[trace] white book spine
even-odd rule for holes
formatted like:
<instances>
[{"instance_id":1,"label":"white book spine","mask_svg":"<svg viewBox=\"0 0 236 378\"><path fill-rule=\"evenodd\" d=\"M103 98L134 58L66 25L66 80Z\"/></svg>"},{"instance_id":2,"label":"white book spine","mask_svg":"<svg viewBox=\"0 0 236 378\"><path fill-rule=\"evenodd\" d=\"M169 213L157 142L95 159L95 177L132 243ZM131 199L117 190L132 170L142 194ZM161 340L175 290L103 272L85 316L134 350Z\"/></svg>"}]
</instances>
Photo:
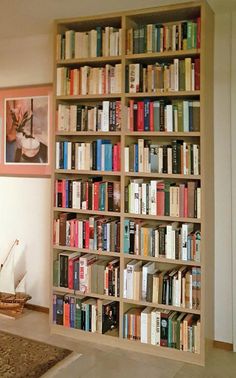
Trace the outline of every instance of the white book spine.
<instances>
[{"instance_id":1,"label":"white book spine","mask_svg":"<svg viewBox=\"0 0 236 378\"><path fill-rule=\"evenodd\" d=\"M200 219L201 217L201 188L197 188L197 218Z\"/></svg>"},{"instance_id":2,"label":"white book spine","mask_svg":"<svg viewBox=\"0 0 236 378\"><path fill-rule=\"evenodd\" d=\"M56 142L56 157L55 161L56 159L55 163L56 167L54 168L59 169L60 169L60 142Z\"/></svg>"},{"instance_id":3,"label":"white book spine","mask_svg":"<svg viewBox=\"0 0 236 378\"><path fill-rule=\"evenodd\" d=\"M165 245L166 254L166 258L171 259L172 257L172 227L171 225L167 225L166 228Z\"/></svg>"},{"instance_id":4,"label":"white book spine","mask_svg":"<svg viewBox=\"0 0 236 378\"><path fill-rule=\"evenodd\" d=\"M102 116L103 114L102 119L102 131L109 131L109 101L103 101L103 111Z\"/></svg>"},{"instance_id":5,"label":"white book spine","mask_svg":"<svg viewBox=\"0 0 236 378\"><path fill-rule=\"evenodd\" d=\"M182 244L181 242L182 246L182 254L181 258L182 260L186 260L187 262L187 245L188 229L188 225L186 224L182 224L181 236Z\"/></svg>"},{"instance_id":6,"label":"white book spine","mask_svg":"<svg viewBox=\"0 0 236 378\"><path fill-rule=\"evenodd\" d=\"M123 297L126 298L127 298L127 269L124 269L123 274Z\"/></svg>"},{"instance_id":7,"label":"white book spine","mask_svg":"<svg viewBox=\"0 0 236 378\"><path fill-rule=\"evenodd\" d=\"M125 172L129 172L129 147L125 147Z\"/></svg>"},{"instance_id":8,"label":"white book spine","mask_svg":"<svg viewBox=\"0 0 236 378\"><path fill-rule=\"evenodd\" d=\"M155 310L151 312L151 343L152 345L156 345L157 336L156 329L157 312L157 310L156 312Z\"/></svg>"},{"instance_id":9,"label":"white book spine","mask_svg":"<svg viewBox=\"0 0 236 378\"><path fill-rule=\"evenodd\" d=\"M148 341L148 333L147 335L148 329L148 314L147 314L143 312L141 314L141 343L147 343Z\"/></svg>"},{"instance_id":10,"label":"white book spine","mask_svg":"<svg viewBox=\"0 0 236 378\"><path fill-rule=\"evenodd\" d=\"M167 113L167 129L166 131L168 132L172 132L173 130L173 106L171 105L166 105Z\"/></svg>"},{"instance_id":11,"label":"white book spine","mask_svg":"<svg viewBox=\"0 0 236 378\"><path fill-rule=\"evenodd\" d=\"M134 267L131 265L127 265L126 271L127 270L126 274L127 278L127 294L126 298L131 299L133 299L133 292L134 282L133 278L134 274Z\"/></svg>"},{"instance_id":12,"label":"white book spine","mask_svg":"<svg viewBox=\"0 0 236 378\"><path fill-rule=\"evenodd\" d=\"M147 210L146 201L147 195L146 191L147 187L146 183L142 183L142 196L141 194L142 200L141 213L143 214L147 214Z\"/></svg>"},{"instance_id":13,"label":"white book spine","mask_svg":"<svg viewBox=\"0 0 236 378\"><path fill-rule=\"evenodd\" d=\"M151 191L151 203L150 214L152 215L156 215L157 213L157 207L156 196L157 188L156 190L157 185L157 181L153 180L150 181Z\"/></svg>"}]
</instances>

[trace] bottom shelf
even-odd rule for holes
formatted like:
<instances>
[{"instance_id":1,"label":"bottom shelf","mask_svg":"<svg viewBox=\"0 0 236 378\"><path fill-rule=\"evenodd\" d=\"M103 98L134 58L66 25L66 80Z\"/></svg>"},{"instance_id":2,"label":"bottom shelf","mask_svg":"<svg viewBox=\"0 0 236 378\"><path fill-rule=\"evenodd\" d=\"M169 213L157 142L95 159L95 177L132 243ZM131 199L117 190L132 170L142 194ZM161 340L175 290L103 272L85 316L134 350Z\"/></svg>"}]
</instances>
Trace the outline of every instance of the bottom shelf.
<instances>
[{"instance_id":1,"label":"bottom shelf","mask_svg":"<svg viewBox=\"0 0 236 378\"><path fill-rule=\"evenodd\" d=\"M144 344L140 342L136 341L127 340L120 337L111 337L111 335L88 332L81 330L72 328L68 328L57 324L51 324L51 333L74 338L79 341L89 341L95 343L106 345L109 347L116 347L141 353L149 354L158 357L166 358L193 364L204 366L204 351L200 354L196 354L188 352L184 352L179 350L163 347L155 346L148 344Z\"/></svg>"}]
</instances>

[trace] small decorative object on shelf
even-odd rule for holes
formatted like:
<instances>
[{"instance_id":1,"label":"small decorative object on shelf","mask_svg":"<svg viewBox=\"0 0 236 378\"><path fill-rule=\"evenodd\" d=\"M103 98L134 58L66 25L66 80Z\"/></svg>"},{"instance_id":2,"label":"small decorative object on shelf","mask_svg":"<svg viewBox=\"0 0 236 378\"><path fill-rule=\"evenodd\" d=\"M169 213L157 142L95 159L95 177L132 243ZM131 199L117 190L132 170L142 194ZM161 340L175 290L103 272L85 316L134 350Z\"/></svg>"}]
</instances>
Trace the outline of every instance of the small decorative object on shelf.
<instances>
[{"instance_id":1,"label":"small decorative object on shelf","mask_svg":"<svg viewBox=\"0 0 236 378\"><path fill-rule=\"evenodd\" d=\"M4 261L1 265L0 276L0 313L6 314L6 315L14 317L23 312L23 309L26 302L31 299L30 295L26 294L25 275L25 271L19 271L19 267L23 267L22 262L24 259L25 247L20 241L16 239L10 249Z\"/></svg>"}]
</instances>

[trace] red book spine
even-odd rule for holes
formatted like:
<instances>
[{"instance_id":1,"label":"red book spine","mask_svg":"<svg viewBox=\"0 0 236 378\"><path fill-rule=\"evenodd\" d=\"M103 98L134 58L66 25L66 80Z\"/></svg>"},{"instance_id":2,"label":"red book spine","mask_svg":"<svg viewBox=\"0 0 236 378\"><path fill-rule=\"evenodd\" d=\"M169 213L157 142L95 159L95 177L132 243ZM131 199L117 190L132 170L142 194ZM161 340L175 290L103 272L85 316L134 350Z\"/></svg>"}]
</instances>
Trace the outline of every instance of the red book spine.
<instances>
[{"instance_id":1,"label":"red book spine","mask_svg":"<svg viewBox=\"0 0 236 378\"><path fill-rule=\"evenodd\" d=\"M200 59L198 58L196 58L194 63L196 64L194 64L195 70L195 90L200 90Z\"/></svg>"},{"instance_id":2,"label":"red book spine","mask_svg":"<svg viewBox=\"0 0 236 378\"><path fill-rule=\"evenodd\" d=\"M113 146L113 171L118 171L118 146L117 144Z\"/></svg>"},{"instance_id":3,"label":"red book spine","mask_svg":"<svg viewBox=\"0 0 236 378\"><path fill-rule=\"evenodd\" d=\"M117 152L118 156L117 163L117 171L120 171L121 169L121 146L119 141L117 144Z\"/></svg>"},{"instance_id":4,"label":"red book spine","mask_svg":"<svg viewBox=\"0 0 236 378\"><path fill-rule=\"evenodd\" d=\"M184 217L186 217L187 219L188 215L188 190L186 186L184 189Z\"/></svg>"},{"instance_id":5,"label":"red book spine","mask_svg":"<svg viewBox=\"0 0 236 378\"><path fill-rule=\"evenodd\" d=\"M64 302L63 317L63 325L67 327L70 327L70 307L69 303Z\"/></svg>"},{"instance_id":6,"label":"red book spine","mask_svg":"<svg viewBox=\"0 0 236 378\"><path fill-rule=\"evenodd\" d=\"M89 220L86 220L85 223L85 248L88 249L89 249Z\"/></svg>"},{"instance_id":7,"label":"red book spine","mask_svg":"<svg viewBox=\"0 0 236 378\"><path fill-rule=\"evenodd\" d=\"M149 128L150 131L154 131L154 105L153 101L151 101L149 107L149 111L150 119L149 117L150 121Z\"/></svg>"},{"instance_id":8,"label":"red book spine","mask_svg":"<svg viewBox=\"0 0 236 378\"><path fill-rule=\"evenodd\" d=\"M133 131L134 129L134 100L131 99L129 104L130 108L130 131Z\"/></svg>"},{"instance_id":9,"label":"red book spine","mask_svg":"<svg viewBox=\"0 0 236 378\"><path fill-rule=\"evenodd\" d=\"M74 271L74 261L71 257L71 259L69 259L68 275L68 287L69 289L73 289L73 285Z\"/></svg>"},{"instance_id":10,"label":"red book spine","mask_svg":"<svg viewBox=\"0 0 236 378\"><path fill-rule=\"evenodd\" d=\"M197 48L200 48L201 42L200 43L201 39L201 19L199 16L197 19Z\"/></svg>"},{"instance_id":11,"label":"red book spine","mask_svg":"<svg viewBox=\"0 0 236 378\"><path fill-rule=\"evenodd\" d=\"M93 199L93 210L99 210L99 182L95 182L94 184L93 182L93 188L94 190L93 189L94 194Z\"/></svg>"},{"instance_id":12,"label":"red book spine","mask_svg":"<svg viewBox=\"0 0 236 378\"><path fill-rule=\"evenodd\" d=\"M137 131L144 131L144 102L142 101L138 101L137 124Z\"/></svg>"}]
</instances>

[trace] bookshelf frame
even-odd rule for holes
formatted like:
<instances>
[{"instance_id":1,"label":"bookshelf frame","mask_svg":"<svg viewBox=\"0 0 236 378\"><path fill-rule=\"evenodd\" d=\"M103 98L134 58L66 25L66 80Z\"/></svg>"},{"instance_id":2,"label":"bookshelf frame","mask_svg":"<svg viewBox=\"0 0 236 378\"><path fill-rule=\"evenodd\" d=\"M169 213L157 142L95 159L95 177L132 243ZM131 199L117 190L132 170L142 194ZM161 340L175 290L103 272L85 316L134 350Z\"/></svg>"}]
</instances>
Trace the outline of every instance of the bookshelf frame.
<instances>
[{"instance_id":1,"label":"bookshelf frame","mask_svg":"<svg viewBox=\"0 0 236 378\"><path fill-rule=\"evenodd\" d=\"M53 122L55 126L57 104L61 101L64 103L98 101L113 99L121 99L122 112L121 131L117 132L70 132L54 131L53 155L55 164L55 140L68 136L72 141L79 137L92 138L106 136L119 138L121 145L121 151L124 151L126 137L159 137L164 138L193 137L198 138L201 149L201 175L195 176L125 172L124 165L124 154L121 153L121 172L64 170L54 170L52 177L52 182L61 175L69 178L73 175L100 175L119 178L121 183L121 207L120 212L105 212L90 210L67 209L54 207L54 185L52 185L51 202L52 202L51 219L52 231L54 217L62 211L90 215L105 215L119 218L121 224L120 253L88 250L54 245L51 231L51 252L50 265L51 279L50 302L50 322L51 332L81 340L96 342L112 346L195 364L204 365L206 345L211 345L214 337L214 172L213 149L213 49L214 15L205 0L195 2L135 10L85 17L57 20L54 29L54 40L56 41L56 35L70 28L76 29L78 25L84 30L89 30L98 24L103 26L118 23L122 29L122 55L115 57L106 57L60 60L56 60L56 42L54 47L54 92L53 101L54 107ZM53 324L52 319L52 292L74 294L74 290L53 287L52 283L53 259L54 254L62 250L74 252L78 251L103 256L120 257L120 298L114 298L119 302L119 337L108 336ZM123 298L123 273L125 262L130 259L158 262L173 265L200 266L202 272L201 295L201 310L190 310L172 306L158 305L148 302L130 300ZM166 308L182 312L200 314L201 320L200 354L185 352L175 349L155 346L123 339L123 316L127 304ZM184 261L124 254L122 232L125 218L144 219L154 221L174 221L196 223L201 225L202 240L201 245L201 262ZM201 219L195 218L186 218L164 217L149 215L143 215L124 213L124 194L125 180L132 178L171 178L181 180L195 179L201 181ZM124 108L129 98L146 98L156 98L162 97L183 98L200 98L200 132L195 132L130 132L125 129L125 115ZM153 93L125 93L125 65L130 62L146 61L156 59L193 57L200 56L201 60L201 66L200 91ZM127 55L125 49L126 28L135 21L142 19L146 23L156 17L165 23L170 19L181 20L201 13L201 49L170 52ZM56 68L62 66L77 67L85 64L98 65L108 63L122 63L122 92L118 94L66 96L56 96ZM92 294L86 294L87 297L106 299L115 299L106 295Z\"/></svg>"}]
</instances>

